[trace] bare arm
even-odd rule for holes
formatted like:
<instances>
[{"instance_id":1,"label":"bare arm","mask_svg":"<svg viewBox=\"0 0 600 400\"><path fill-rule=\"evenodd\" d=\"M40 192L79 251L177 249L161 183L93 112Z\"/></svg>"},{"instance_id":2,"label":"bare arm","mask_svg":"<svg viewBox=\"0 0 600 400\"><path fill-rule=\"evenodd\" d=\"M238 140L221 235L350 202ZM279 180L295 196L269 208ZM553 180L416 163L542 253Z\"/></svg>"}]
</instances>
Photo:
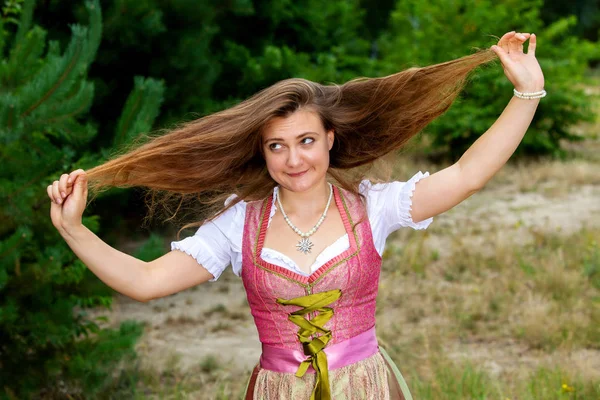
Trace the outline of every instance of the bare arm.
<instances>
[{"instance_id":1,"label":"bare arm","mask_svg":"<svg viewBox=\"0 0 600 400\"><path fill-rule=\"evenodd\" d=\"M64 174L59 181L48 187L48 195L52 201L51 214L53 223L69 246L88 268L105 283L115 290L138 301L145 301L166 296L207 281L214 277L192 257L182 252L173 251L151 262L145 262L115 249L104 242L80 222L87 197L87 185L85 172L78 170L69 175Z\"/></svg>"},{"instance_id":2,"label":"bare arm","mask_svg":"<svg viewBox=\"0 0 600 400\"><path fill-rule=\"evenodd\" d=\"M538 104L540 100L525 100L513 97L499 118L485 134L478 138L456 163L430 176L419 181L416 185L412 200L413 205L411 213L413 220L417 222L442 213L452 208L481 189L501 168L508 160L515 150L522 139L532 119Z\"/></svg>"},{"instance_id":3,"label":"bare arm","mask_svg":"<svg viewBox=\"0 0 600 400\"><path fill-rule=\"evenodd\" d=\"M503 112L487 132L476 140L457 162L460 167L462 179L469 182L477 188L481 188L497 173L513 154L524 136L532 120L539 103L539 99L526 100L513 97Z\"/></svg>"},{"instance_id":4,"label":"bare arm","mask_svg":"<svg viewBox=\"0 0 600 400\"><path fill-rule=\"evenodd\" d=\"M150 262L145 262L113 248L104 242L86 227L80 224L80 226L60 233L72 250L91 271L106 284L115 290L135 300L144 302L149 300L166 296L205 282L214 277L193 258L185 253L178 251L172 251L157 259Z\"/></svg>"},{"instance_id":5,"label":"bare arm","mask_svg":"<svg viewBox=\"0 0 600 400\"><path fill-rule=\"evenodd\" d=\"M455 164L420 181L415 187L412 202L412 219L417 222L447 211L481 189L501 168L515 151L529 127L539 103L539 99L531 99L527 100L513 97L501 115L489 129L479 138L472 145ZM536 40L535 36L511 32L504 35L497 46L492 47L501 59L506 75L518 91L525 92L535 92L541 90L544 85L543 75L535 56ZM529 50L527 54L523 53L522 45L526 38L530 38Z\"/></svg>"}]
</instances>

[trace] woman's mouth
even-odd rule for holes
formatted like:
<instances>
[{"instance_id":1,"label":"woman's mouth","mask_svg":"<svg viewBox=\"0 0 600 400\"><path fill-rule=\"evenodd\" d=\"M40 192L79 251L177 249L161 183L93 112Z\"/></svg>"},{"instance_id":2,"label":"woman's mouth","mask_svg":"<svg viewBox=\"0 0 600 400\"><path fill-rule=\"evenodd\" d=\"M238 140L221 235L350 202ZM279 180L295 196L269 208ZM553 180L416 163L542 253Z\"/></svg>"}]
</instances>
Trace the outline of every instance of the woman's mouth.
<instances>
[{"instance_id":1,"label":"woman's mouth","mask_svg":"<svg viewBox=\"0 0 600 400\"><path fill-rule=\"evenodd\" d=\"M287 174L291 177L299 177L303 175L308 171L306 170L301 172L295 173L289 173Z\"/></svg>"}]
</instances>

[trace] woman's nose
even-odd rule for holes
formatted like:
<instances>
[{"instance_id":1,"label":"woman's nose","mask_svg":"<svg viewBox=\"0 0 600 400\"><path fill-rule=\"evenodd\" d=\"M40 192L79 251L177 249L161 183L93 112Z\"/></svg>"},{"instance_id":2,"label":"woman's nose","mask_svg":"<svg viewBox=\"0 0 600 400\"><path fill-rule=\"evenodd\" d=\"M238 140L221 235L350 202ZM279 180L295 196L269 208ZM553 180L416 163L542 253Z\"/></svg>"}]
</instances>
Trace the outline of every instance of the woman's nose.
<instances>
[{"instance_id":1,"label":"woman's nose","mask_svg":"<svg viewBox=\"0 0 600 400\"><path fill-rule=\"evenodd\" d=\"M288 166L293 167L297 166L301 164L301 159L300 152L292 148L290 150L288 154L287 163Z\"/></svg>"}]
</instances>

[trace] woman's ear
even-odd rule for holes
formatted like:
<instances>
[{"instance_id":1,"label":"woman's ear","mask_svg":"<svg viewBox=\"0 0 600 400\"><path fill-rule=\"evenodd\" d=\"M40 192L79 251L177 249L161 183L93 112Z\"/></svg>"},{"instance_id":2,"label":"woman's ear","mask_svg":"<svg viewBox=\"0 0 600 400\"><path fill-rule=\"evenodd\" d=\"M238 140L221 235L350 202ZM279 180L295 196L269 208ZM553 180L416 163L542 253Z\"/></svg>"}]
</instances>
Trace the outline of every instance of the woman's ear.
<instances>
[{"instance_id":1,"label":"woman's ear","mask_svg":"<svg viewBox=\"0 0 600 400\"><path fill-rule=\"evenodd\" d=\"M328 149L331 150L333 146L334 140L334 129L327 131L327 137L328 145Z\"/></svg>"}]
</instances>

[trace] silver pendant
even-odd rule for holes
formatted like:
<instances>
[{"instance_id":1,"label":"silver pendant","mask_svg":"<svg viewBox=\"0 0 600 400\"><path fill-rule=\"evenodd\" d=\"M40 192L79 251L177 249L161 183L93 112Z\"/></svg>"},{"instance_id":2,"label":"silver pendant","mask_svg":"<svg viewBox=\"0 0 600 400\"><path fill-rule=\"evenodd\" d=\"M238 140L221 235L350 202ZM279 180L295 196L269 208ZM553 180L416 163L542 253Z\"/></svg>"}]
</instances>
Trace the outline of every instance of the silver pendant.
<instances>
[{"instance_id":1,"label":"silver pendant","mask_svg":"<svg viewBox=\"0 0 600 400\"><path fill-rule=\"evenodd\" d=\"M305 254L307 254L311 252L311 248L313 247L313 244L308 237L301 239L296 246L298 251L302 252Z\"/></svg>"}]
</instances>

